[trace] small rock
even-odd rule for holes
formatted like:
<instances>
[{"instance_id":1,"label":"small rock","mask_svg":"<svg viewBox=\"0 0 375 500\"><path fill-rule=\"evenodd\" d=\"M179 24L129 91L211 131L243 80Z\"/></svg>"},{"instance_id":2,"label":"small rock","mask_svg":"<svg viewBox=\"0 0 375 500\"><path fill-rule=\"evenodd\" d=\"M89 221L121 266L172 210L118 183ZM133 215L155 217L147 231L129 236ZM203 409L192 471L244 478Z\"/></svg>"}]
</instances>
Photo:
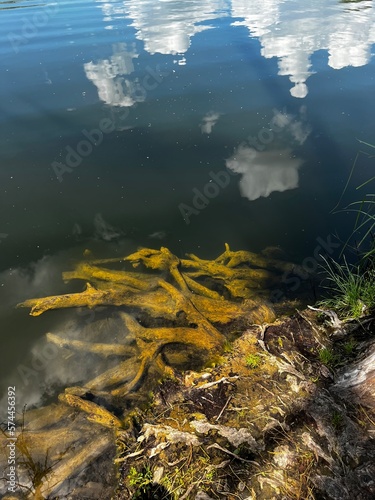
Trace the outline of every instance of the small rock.
<instances>
[{"instance_id":1,"label":"small rock","mask_svg":"<svg viewBox=\"0 0 375 500\"><path fill-rule=\"evenodd\" d=\"M279 445L281 446L277 446L274 450L274 455L273 459L277 466L278 466L284 469L293 465L295 461L297 456L295 452L294 452L286 445Z\"/></svg>"}]
</instances>

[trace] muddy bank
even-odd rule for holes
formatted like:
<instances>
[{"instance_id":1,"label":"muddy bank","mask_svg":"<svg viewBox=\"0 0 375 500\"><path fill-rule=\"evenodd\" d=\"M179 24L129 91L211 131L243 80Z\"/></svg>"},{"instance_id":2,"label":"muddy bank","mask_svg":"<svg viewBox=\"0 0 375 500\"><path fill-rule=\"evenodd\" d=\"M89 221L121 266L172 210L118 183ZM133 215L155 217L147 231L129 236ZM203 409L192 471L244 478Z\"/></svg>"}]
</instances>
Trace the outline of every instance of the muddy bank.
<instances>
[{"instance_id":1,"label":"muddy bank","mask_svg":"<svg viewBox=\"0 0 375 500\"><path fill-rule=\"evenodd\" d=\"M307 309L293 317L269 326L252 326L234 343L217 366L199 372L188 372L178 378L166 379L154 393L150 407L129 417L126 438L119 446L120 484L116 499L141 498L190 499L341 499L355 498L369 500L375 496L375 432L373 374L365 380L361 368L374 349L371 338L374 331L374 321L367 321L363 325L351 324L333 326L326 315Z\"/></svg>"}]
</instances>

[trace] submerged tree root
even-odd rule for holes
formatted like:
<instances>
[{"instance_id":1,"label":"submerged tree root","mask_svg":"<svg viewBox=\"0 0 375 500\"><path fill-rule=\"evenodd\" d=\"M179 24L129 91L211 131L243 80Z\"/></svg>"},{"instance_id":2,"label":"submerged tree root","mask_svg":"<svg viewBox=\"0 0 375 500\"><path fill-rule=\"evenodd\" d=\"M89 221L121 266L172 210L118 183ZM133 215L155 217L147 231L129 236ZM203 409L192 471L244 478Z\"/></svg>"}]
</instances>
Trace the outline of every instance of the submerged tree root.
<instances>
[{"instance_id":1,"label":"submerged tree root","mask_svg":"<svg viewBox=\"0 0 375 500\"><path fill-rule=\"evenodd\" d=\"M178 369L200 364L216 358L221 354L228 335L241 324L245 327L251 324L271 323L275 318L274 311L259 295L262 290L278 281L282 273L293 268L292 264L272 258L267 266L267 258L248 252L232 252L227 244L225 252L213 261L203 260L193 255L181 260L164 247L159 250L143 249L123 258L95 260L79 263L73 271L63 273L63 280L85 280L86 286L82 292L27 300L18 306L30 308L32 317L56 309L84 307L114 306L119 308L115 314L120 318L126 341L122 342L100 337L68 338L52 333L47 333L46 340L74 356L94 356L111 364L99 373L94 373L78 387L67 388L58 398L58 404L25 414L25 426L18 444L22 455L27 457L20 478L29 492L42 498L61 494L72 476L110 446L116 436L123 436L125 427L129 426L128 409L142 393L153 388L160 377L178 377ZM43 454L49 458L35 480L26 479L35 468L33 453L38 456L39 464ZM203 427L226 433L220 425ZM70 491L69 498L80 498ZM231 433L238 438L239 434L234 428ZM127 270L126 266L133 266L137 271ZM197 422L196 428L203 429ZM126 267L119 269L120 264Z\"/></svg>"}]
</instances>

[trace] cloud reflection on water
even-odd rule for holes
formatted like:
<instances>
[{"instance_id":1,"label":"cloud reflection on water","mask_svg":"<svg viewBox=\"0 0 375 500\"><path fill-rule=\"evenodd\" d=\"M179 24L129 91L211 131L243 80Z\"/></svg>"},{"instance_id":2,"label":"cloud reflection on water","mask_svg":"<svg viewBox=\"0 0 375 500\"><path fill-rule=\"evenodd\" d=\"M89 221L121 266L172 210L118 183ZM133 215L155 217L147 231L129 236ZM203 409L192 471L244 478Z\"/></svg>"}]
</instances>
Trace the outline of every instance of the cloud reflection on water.
<instances>
[{"instance_id":1,"label":"cloud reflection on water","mask_svg":"<svg viewBox=\"0 0 375 500\"><path fill-rule=\"evenodd\" d=\"M232 23L236 26L247 26L251 36L258 37L261 44L261 55L267 58L278 57L278 74L282 76L289 76L290 81L294 84L290 91L292 96L303 99L309 91L305 81L314 73L311 66L311 56L318 50L327 50L329 54L328 65L335 69L341 69L348 66L362 66L367 64L371 57L371 45L375 43L375 8L371 0L365 0L359 3L339 3L335 1L328 2L324 0L308 0L302 3L280 0L254 0L250 3L246 0L232 0L232 17L243 19Z\"/></svg>"},{"instance_id":2,"label":"cloud reflection on water","mask_svg":"<svg viewBox=\"0 0 375 500\"><path fill-rule=\"evenodd\" d=\"M211 134L213 128L216 124L220 117L220 113L211 111L206 114L202 119L202 121L200 125L202 134Z\"/></svg>"},{"instance_id":3,"label":"cloud reflection on water","mask_svg":"<svg viewBox=\"0 0 375 500\"><path fill-rule=\"evenodd\" d=\"M274 115L270 123L270 128L261 130L268 130L268 136L275 144L272 149L264 150L269 142L261 144L261 139L257 142L252 140L250 145L246 142L241 143L230 158L226 160L226 167L234 172L242 175L239 184L241 195L253 201L261 197L267 197L274 192L282 192L297 188L299 184L299 170L304 161L295 156L291 147L276 147L277 140L285 143L301 145L305 142L311 130L307 122L305 106L301 106L297 120L295 116L274 109ZM258 134L258 139L263 135Z\"/></svg>"},{"instance_id":4,"label":"cloud reflection on water","mask_svg":"<svg viewBox=\"0 0 375 500\"><path fill-rule=\"evenodd\" d=\"M293 85L289 92L296 98L304 98L308 93L307 80L314 73L311 62L311 55L320 50L328 50L328 64L331 68L340 69L350 66L360 67L367 64L371 58L371 47L375 42L375 8L371 0L351 3L341 3L336 0L308 0L302 3L289 0L214 0L207 2L193 0L177 1L131 0L124 2L100 0L105 22L110 22L119 17L130 18L137 39L143 41L145 50L150 54L185 55L191 44L191 40L196 34L213 27L205 22L228 16L233 18L232 26L245 26L249 31L250 36L259 39L261 46L261 55L267 59L275 57L278 59L278 75L288 76Z\"/></svg>"},{"instance_id":5,"label":"cloud reflection on water","mask_svg":"<svg viewBox=\"0 0 375 500\"><path fill-rule=\"evenodd\" d=\"M99 99L105 103L113 106L130 107L141 100L142 96L137 95L135 99L135 82L125 76L134 72L134 66L133 59L138 58L138 54L135 48L135 44L128 46L124 43L119 43L112 46L113 54L110 58L100 60L95 63L91 61L84 64L84 70L88 79L97 87Z\"/></svg>"},{"instance_id":6,"label":"cloud reflection on water","mask_svg":"<svg viewBox=\"0 0 375 500\"><path fill-rule=\"evenodd\" d=\"M182 1L168 0L161 1L149 0L129 0L125 2L112 2L100 0L106 21L110 21L119 16L132 18L132 25L136 31L136 38L144 42L145 50L151 54L159 53L164 54L182 54L189 50L191 39L194 35L210 28L210 26L199 24L228 14L228 4L226 0L212 0L203 2L199 0L186 0Z\"/></svg>"},{"instance_id":7,"label":"cloud reflection on water","mask_svg":"<svg viewBox=\"0 0 375 500\"><path fill-rule=\"evenodd\" d=\"M303 162L300 159L292 158L292 149L277 150L268 152L260 152L251 147L241 144L237 149L234 155L226 163L228 169L243 175L239 183L241 195L252 201L262 197L267 197L273 192L282 192L288 190L298 188L299 178L298 171Z\"/></svg>"}]
</instances>

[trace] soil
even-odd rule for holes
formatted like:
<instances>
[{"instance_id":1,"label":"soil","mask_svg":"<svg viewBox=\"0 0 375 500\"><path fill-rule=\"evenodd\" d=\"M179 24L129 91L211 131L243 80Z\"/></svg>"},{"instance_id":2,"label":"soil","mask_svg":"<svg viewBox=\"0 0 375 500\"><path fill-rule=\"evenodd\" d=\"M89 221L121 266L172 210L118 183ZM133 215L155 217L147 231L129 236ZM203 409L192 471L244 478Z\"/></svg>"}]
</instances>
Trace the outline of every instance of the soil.
<instances>
[{"instance_id":1,"label":"soil","mask_svg":"<svg viewBox=\"0 0 375 500\"><path fill-rule=\"evenodd\" d=\"M374 322L368 321L365 328L349 326L348 331L358 339L353 353L347 353L345 327L339 336L321 313L307 309L291 317L265 327L251 326L238 338L216 366L207 367L199 372L186 372L175 378L164 380L154 393L150 405L128 418L128 428L119 443L117 460L120 477L116 500L153 498L176 499L265 499L355 499L368 500L375 498L375 433L374 398L369 406L368 394L364 405L358 398L354 403L351 391L338 390L337 382L373 340ZM324 365L320 359L322 348L335 353L333 361Z\"/></svg>"}]
</instances>

